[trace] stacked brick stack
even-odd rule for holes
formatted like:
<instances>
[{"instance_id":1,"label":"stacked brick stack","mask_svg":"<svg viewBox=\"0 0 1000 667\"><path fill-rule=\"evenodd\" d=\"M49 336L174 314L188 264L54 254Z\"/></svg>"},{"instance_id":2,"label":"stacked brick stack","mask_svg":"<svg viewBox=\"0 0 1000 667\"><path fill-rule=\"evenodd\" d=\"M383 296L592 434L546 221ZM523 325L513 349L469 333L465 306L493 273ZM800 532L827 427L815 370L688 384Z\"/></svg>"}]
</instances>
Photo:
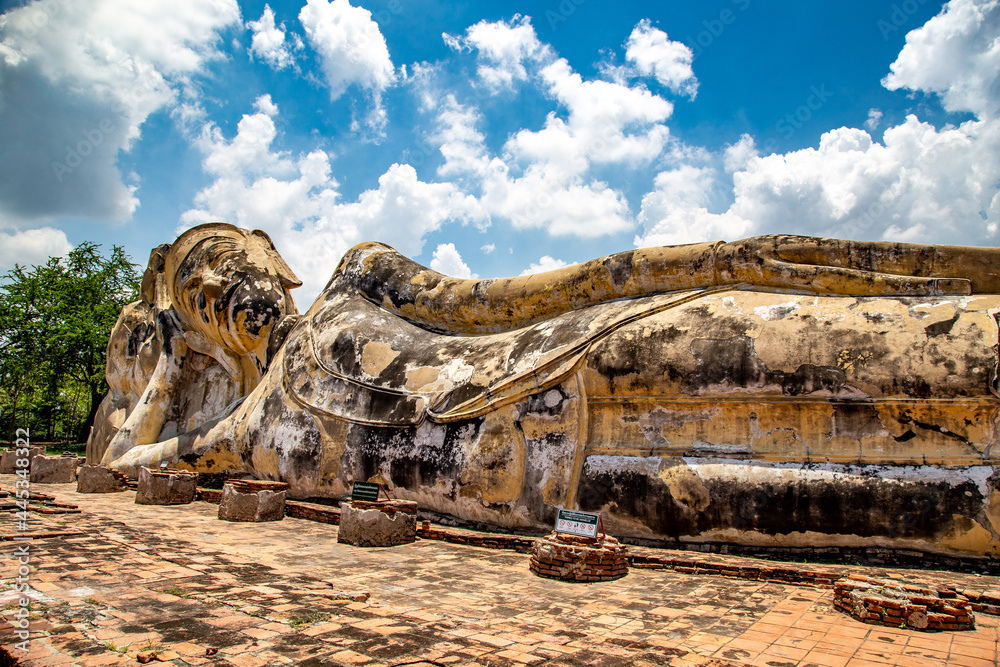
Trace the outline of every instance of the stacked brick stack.
<instances>
[{"instance_id":1,"label":"stacked brick stack","mask_svg":"<svg viewBox=\"0 0 1000 667\"><path fill-rule=\"evenodd\" d=\"M286 491L289 487L288 483L273 481L232 479L225 482L232 486L234 490L240 493L253 493L264 490L274 492Z\"/></svg>"},{"instance_id":2,"label":"stacked brick stack","mask_svg":"<svg viewBox=\"0 0 1000 667\"><path fill-rule=\"evenodd\" d=\"M834 606L864 623L928 631L951 630L973 630L975 626L969 600L950 587L942 587L937 590L858 575L839 580L834 585Z\"/></svg>"},{"instance_id":3,"label":"stacked brick stack","mask_svg":"<svg viewBox=\"0 0 1000 667\"><path fill-rule=\"evenodd\" d=\"M608 581L623 577L628 571L628 557L627 548L619 543L617 539L609 536L592 539L554 532L535 541L529 564L530 570L539 576L567 581Z\"/></svg>"},{"instance_id":4,"label":"stacked brick stack","mask_svg":"<svg viewBox=\"0 0 1000 667\"><path fill-rule=\"evenodd\" d=\"M980 591L967 589L962 591L962 595L969 599L971 608L975 611L992 615L1000 616L1000 590L992 590Z\"/></svg>"}]
</instances>

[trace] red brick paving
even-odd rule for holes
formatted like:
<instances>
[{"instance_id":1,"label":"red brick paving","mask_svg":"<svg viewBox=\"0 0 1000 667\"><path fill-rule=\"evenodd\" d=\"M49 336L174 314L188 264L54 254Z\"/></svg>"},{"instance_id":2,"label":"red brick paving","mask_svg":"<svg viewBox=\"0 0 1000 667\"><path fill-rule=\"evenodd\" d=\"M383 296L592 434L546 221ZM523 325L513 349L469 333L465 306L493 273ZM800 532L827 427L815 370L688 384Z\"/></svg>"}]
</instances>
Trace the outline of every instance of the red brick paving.
<instances>
[{"instance_id":1,"label":"red brick paving","mask_svg":"<svg viewBox=\"0 0 1000 667\"><path fill-rule=\"evenodd\" d=\"M430 666L621 665L816 667L955 665L997 665L1000 618L978 613L976 631L928 633L864 625L833 609L831 589L636 568L619 581L577 584L539 578L528 572L528 555L424 540L391 549L362 549L336 543L336 526L292 518L269 524L236 524L217 520L217 507L204 503L172 507L134 506L134 492L79 496L72 485L35 485L62 503L80 505L81 514L31 515L32 531L41 534L64 533L31 542L31 583L35 593L29 655L21 656L9 629L0 633L0 642L24 665L138 665L138 652L154 649L162 660L151 664L233 666L298 665ZM13 612L13 594L3 592L16 574L12 542L2 542L0 605L8 619ZM1000 588L996 578L925 572L889 571L900 576L938 577L978 588ZM0 533L15 533L13 514L0 514ZM366 602L335 599L369 592ZM12 476L0 476L0 487L12 488Z\"/></svg>"}]
</instances>

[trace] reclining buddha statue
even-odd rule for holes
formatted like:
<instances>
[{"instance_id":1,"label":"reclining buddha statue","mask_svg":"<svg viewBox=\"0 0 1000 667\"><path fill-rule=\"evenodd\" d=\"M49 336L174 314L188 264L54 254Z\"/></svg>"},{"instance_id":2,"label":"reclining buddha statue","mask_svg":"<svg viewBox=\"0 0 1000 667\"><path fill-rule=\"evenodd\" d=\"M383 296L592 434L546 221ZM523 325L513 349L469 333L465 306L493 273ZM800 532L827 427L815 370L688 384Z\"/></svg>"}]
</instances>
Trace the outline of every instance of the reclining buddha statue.
<instances>
[{"instance_id":1,"label":"reclining buddha statue","mask_svg":"<svg viewBox=\"0 0 1000 667\"><path fill-rule=\"evenodd\" d=\"M124 309L108 343L108 393L88 445L88 459L134 475L141 466L167 465L213 473L240 473L287 482L294 497L342 497L354 481L377 481L428 510L510 529L544 531L561 508L602 512L608 532L639 539L783 546L889 546L952 554L1000 556L1000 501L997 380L1000 249L848 241L790 236L631 250L558 270L521 277L480 280L454 279L420 266L381 243L363 243L348 251L307 313L298 314L290 290L300 283L266 234L217 223L196 227L153 251L143 279L142 298Z\"/></svg>"}]
</instances>

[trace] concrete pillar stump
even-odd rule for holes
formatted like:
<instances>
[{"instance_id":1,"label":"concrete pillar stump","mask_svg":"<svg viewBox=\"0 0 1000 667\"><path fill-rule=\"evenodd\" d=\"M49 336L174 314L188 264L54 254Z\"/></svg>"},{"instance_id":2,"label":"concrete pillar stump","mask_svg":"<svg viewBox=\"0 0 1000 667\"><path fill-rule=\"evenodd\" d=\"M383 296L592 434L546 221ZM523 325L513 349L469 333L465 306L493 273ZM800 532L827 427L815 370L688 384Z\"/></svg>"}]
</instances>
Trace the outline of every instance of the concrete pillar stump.
<instances>
[{"instance_id":1,"label":"concrete pillar stump","mask_svg":"<svg viewBox=\"0 0 1000 667\"><path fill-rule=\"evenodd\" d=\"M160 505L175 505L192 503L195 497L198 477L197 473L164 468L156 469L142 467L139 472L135 504Z\"/></svg>"},{"instance_id":2,"label":"concrete pillar stump","mask_svg":"<svg viewBox=\"0 0 1000 667\"><path fill-rule=\"evenodd\" d=\"M365 547L385 547L411 543L416 539L417 502L400 500L372 501L355 500L341 503L341 519L338 535L338 542Z\"/></svg>"},{"instance_id":3,"label":"concrete pillar stump","mask_svg":"<svg viewBox=\"0 0 1000 667\"><path fill-rule=\"evenodd\" d=\"M92 466L84 465L77 470L77 493L110 493L124 491L127 487L127 478L121 473L108 467L97 465Z\"/></svg>"},{"instance_id":4,"label":"concrete pillar stump","mask_svg":"<svg viewBox=\"0 0 1000 667\"><path fill-rule=\"evenodd\" d=\"M620 544L616 538L608 536L592 539L554 532L535 541L529 563L529 569L539 576L567 581L608 581L623 577L628 571L628 560L627 547Z\"/></svg>"},{"instance_id":5,"label":"concrete pillar stump","mask_svg":"<svg viewBox=\"0 0 1000 667\"><path fill-rule=\"evenodd\" d=\"M250 480L230 480L224 484L219 507L218 519L237 522L254 522L281 521L284 517L287 483Z\"/></svg>"},{"instance_id":6,"label":"concrete pillar stump","mask_svg":"<svg viewBox=\"0 0 1000 667\"><path fill-rule=\"evenodd\" d=\"M76 481L77 458L75 457L37 455L31 459L29 480L33 483L51 484L56 483L71 483Z\"/></svg>"}]
</instances>

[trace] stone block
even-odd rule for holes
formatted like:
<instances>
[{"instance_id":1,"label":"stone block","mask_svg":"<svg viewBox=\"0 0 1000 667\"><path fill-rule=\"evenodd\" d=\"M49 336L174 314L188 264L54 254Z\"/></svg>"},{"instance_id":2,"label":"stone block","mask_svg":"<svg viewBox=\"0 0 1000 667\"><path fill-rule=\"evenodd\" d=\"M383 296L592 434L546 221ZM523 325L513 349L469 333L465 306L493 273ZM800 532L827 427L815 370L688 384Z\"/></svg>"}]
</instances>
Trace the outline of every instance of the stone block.
<instances>
[{"instance_id":1,"label":"stone block","mask_svg":"<svg viewBox=\"0 0 1000 667\"><path fill-rule=\"evenodd\" d=\"M92 466L84 465L77 470L77 493L110 493L124 491L127 487L127 478L121 473L108 467L97 465Z\"/></svg>"},{"instance_id":2,"label":"stone block","mask_svg":"<svg viewBox=\"0 0 1000 667\"><path fill-rule=\"evenodd\" d=\"M236 484L229 482L224 485L219 506L218 519L237 522L255 522L278 521L284 519L286 494L285 490L271 490L266 488L256 489L251 485L243 484Z\"/></svg>"},{"instance_id":3,"label":"stone block","mask_svg":"<svg viewBox=\"0 0 1000 667\"><path fill-rule=\"evenodd\" d=\"M30 482L35 483L47 484L58 483L73 483L76 479L77 457L35 455L31 460L30 471Z\"/></svg>"},{"instance_id":4,"label":"stone block","mask_svg":"<svg viewBox=\"0 0 1000 667\"><path fill-rule=\"evenodd\" d=\"M411 501L392 500L372 502L346 502L341 504L341 519L338 534L338 542L365 547L385 547L411 543L416 540L416 503Z\"/></svg>"},{"instance_id":5,"label":"stone block","mask_svg":"<svg viewBox=\"0 0 1000 667\"><path fill-rule=\"evenodd\" d=\"M0 455L0 474L17 474L17 459L25 457L17 455L16 448L12 448L3 451ZM45 447L29 447L28 450L29 469L31 459L38 455L43 455L45 451Z\"/></svg>"},{"instance_id":6,"label":"stone block","mask_svg":"<svg viewBox=\"0 0 1000 667\"><path fill-rule=\"evenodd\" d=\"M193 502L196 493L198 477L197 473L164 468L154 469L143 467L139 470L137 490L135 504L162 505L170 505L187 504Z\"/></svg>"}]
</instances>

